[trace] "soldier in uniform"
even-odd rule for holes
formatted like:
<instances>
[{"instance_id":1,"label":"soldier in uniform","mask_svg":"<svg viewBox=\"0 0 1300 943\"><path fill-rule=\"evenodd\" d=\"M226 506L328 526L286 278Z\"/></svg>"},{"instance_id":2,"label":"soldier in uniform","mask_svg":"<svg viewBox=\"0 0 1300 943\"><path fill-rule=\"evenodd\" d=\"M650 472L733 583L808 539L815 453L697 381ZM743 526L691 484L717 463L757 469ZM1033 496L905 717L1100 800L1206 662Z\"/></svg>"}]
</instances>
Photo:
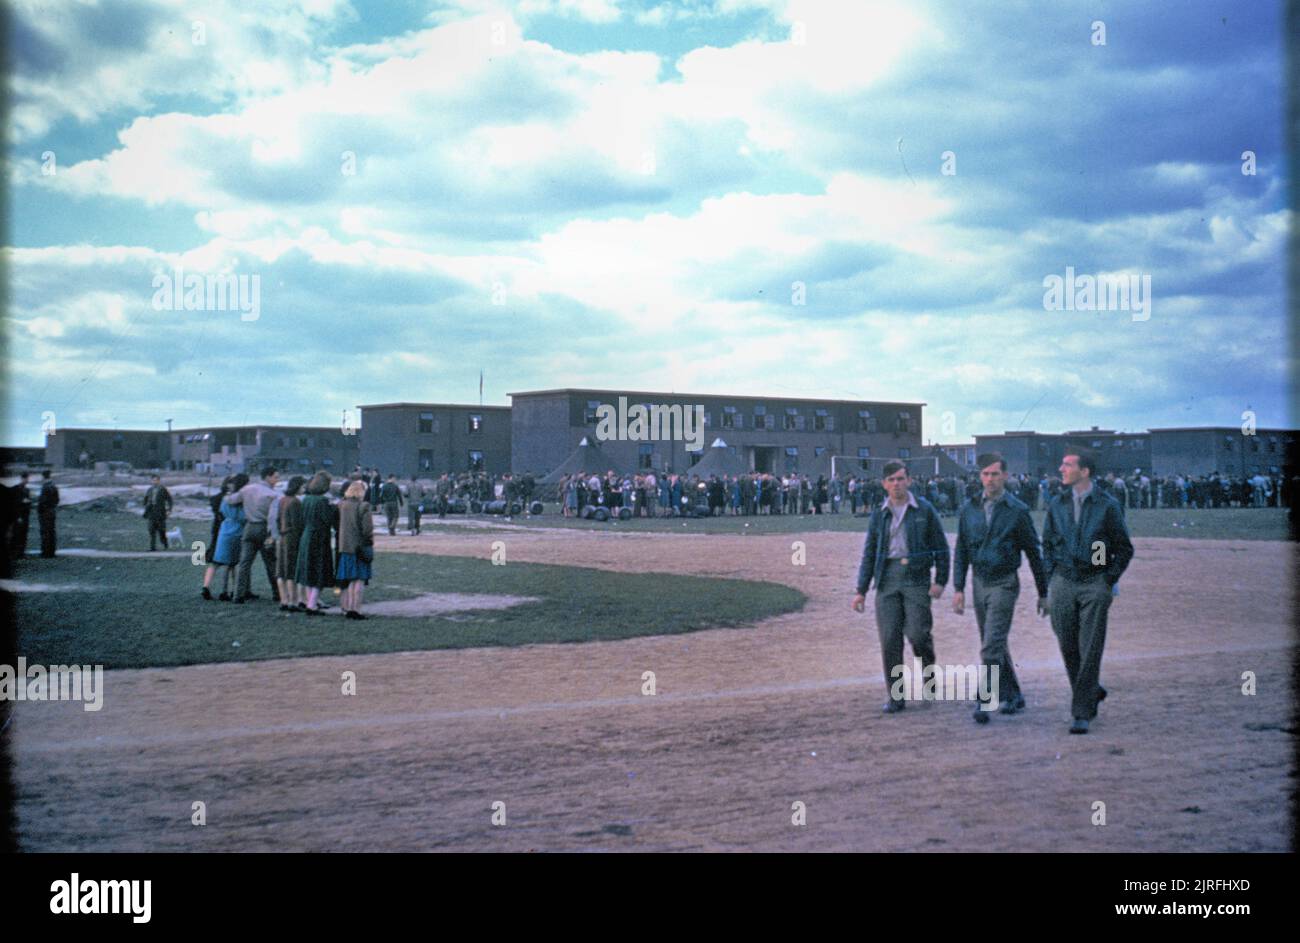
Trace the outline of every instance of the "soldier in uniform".
<instances>
[{"instance_id":1,"label":"soldier in uniform","mask_svg":"<svg viewBox=\"0 0 1300 943\"><path fill-rule=\"evenodd\" d=\"M425 491L415 475L412 475L407 493L408 527L413 535L418 535L420 531L421 514L424 510Z\"/></svg>"},{"instance_id":2,"label":"soldier in uniform","mask_svg":"<svg viewBox=\"0 0 1300 943\"><path fill-rule=\"evenodd\" d=\"M41 557L54 558L56 551L56 512L59 501L59 493L51 478L51 470L45 469L42 473L42 485L38 498L37 506L41 541Z\"/></svg>"},{"instance_id":3,"label":"soldier in uniform","mask_svg":"<svg viewBox=\"0 0 1300 943\"><path fill-rule=\"evenodd\" d=\"M397 483L396 475L390 473L387 481L382 484L379 489L379 501L384 507L387 527L390 536L395 536L401 506L403 502L401 491Z\"/></svg>"},{"instance_id":4,"label":"soldier in uniform","mask_svg":"<svg viewBox=\"0 0 1300 943\"><path fill-rule=\"evenodd\" d=\"M168 549L169 544L166 535L166 519L173 506L173 500L168 489L161 485L160 475L152 475L151 484L144 497L144 516L148 524L150 552L156 551L156 539L161 539L163 550Z\"/></svg>"}]
</instances>

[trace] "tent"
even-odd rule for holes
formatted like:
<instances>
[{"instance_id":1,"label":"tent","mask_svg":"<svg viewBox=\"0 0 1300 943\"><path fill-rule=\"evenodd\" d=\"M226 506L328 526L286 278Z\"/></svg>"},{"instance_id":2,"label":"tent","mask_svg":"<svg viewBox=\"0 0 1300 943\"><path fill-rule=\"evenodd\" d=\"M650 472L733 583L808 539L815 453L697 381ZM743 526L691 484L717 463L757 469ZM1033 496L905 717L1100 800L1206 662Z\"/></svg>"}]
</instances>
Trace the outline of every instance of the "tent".
<instances>
[{"instance_id":1,"label":"tent","mask_svg":"<svg viewBox=\"0 0 1300 943\"><path fill-rule=\"evenodd\" d=\"M750 470L742 457L731 452L726 443L720 438L716 438L699 462L684 471L688 475L696 475L705 480L711 475L724 476L735 476L747 474Z\"/></svg>"},{"instance_id":2,"label":"tent","mask_svg":"<svg viewBox=\"0 0 1300 943\"><path fill-rule=\"evenodd\" d=\"M609 457L585 435L577 446L561 464L537 482L538 486L553 490L563 477L578 472L594 473L603 477L607 471L612 470L620 475L626 473L621 465Z\"/></svg>"}]
</instances>

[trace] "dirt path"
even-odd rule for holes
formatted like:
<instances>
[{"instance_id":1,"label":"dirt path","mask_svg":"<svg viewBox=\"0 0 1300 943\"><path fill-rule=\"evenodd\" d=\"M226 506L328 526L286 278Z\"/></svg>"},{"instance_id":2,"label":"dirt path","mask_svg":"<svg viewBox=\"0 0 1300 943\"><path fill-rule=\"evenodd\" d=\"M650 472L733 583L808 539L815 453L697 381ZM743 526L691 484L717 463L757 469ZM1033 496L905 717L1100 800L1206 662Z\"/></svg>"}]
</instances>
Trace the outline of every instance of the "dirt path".
<instances>
[{"instance_id":1,"label":"dirt path","mask_svg":"<svg viewBox=\"0 0 1300 943\"><path fill-rule=\"evenodd\" d=\"M488 557L494 540L506 539L508 560L777 580L809 594L807 609L748 628L605 643L320 658L108 673L103 710L92 714L71 703L19 703L12 729L22 847L33 850L229 850L432 849L1285 850L1289 841L1287 790L1293 752L1290 611L1281 593L1297 567L1296 547L1280 543L1143 539L1114 606L1103 676L1111 693L1091 736L1068 737L1068 688L1049 626L1035 616L1027 571L1011 641L1030 710L976 728L965 704L939 703L887 718L873 621L847 611L861 535L712 536L528 530L518 533L379 537L379 568L386 549ZM940 662L971 662L978 658L974 615L954 616L947 595L935 608L935 638ZM189 824L194 801L207 803L207 826ZM1257 673L1257 695L1241 694L1242 672ZM791 565L794 540L806 542L807 565ZM1106 803L1107 826L1090 824L1095 801ZM790 824L795 801L806 804L807 826ZM506 826L493 827L491 805L505 802ZM341 695L341 676L355 672L356 696ZM645 671L654 671L657 695L641 695Z\"/></svg>"}]
</instances>

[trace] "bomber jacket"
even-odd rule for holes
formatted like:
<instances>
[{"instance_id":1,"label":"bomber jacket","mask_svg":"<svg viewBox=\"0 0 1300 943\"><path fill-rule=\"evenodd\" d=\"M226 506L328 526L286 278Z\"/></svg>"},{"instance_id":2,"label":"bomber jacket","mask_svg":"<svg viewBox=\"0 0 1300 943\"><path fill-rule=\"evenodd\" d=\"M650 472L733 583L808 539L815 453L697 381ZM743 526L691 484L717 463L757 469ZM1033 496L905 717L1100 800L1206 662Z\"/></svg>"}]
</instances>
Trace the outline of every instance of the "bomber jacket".
<instances>
[{"instance_id":1,"label":"bomber jacket","mask_svg":"<svg viewBox=\"0 0 1300 943\"><path fill-rule=\"evenodd\" d=\"M1049 580L1058 570L1071 580L1083 580L1097 573L1103 574L1108 585L1115 586L1135 554L1122 510L1114 498L1105 494L1095 486L1082 503L1080 524L1076 527L1073 521L1073 489L1066 488L1048 504L1042 539L1045 572ZM1103 555L1104 563L1094 564L1092 560L1099 550ZM1102 546L1095 548L1097 541Z\"/></svg>"},{"instance_id":2,"label":"bomber jacket","mask_svg":"<svg viewBox=\"0 0 1300 943\"><path fill-rule=\"evenodd\" d=\"M959 515L954 562L953 588L957 592L964 592L967 567L984 582L993 581L1018 571L1022 552L1027 557L1040 598L1047 595L1047 578L1043 563L1038 536L1029 513L1028 505L1006 491L994 507L991 522L986 522L982 493L964 503Z\"/></svg>"},{"instance_id":3,"label":"bomber jacket","mask_svg":"<svg viewBox=\"0 0 1300 943\"><path fill-rule=\"evenodd\" d=\"M932 505L924 498L913 495L917 505L906 509L903 520L909 551L904 578L908 584L930 584L932 567L934 571L933 583L946 586L950 564L948 545L939 516ZM892 512L882 505L875 508L870 517L857 579L857 593L863 596L867 593L873 581L878 584L883 574L889 548L889 535Z\"/></svg>"}]
</instances>

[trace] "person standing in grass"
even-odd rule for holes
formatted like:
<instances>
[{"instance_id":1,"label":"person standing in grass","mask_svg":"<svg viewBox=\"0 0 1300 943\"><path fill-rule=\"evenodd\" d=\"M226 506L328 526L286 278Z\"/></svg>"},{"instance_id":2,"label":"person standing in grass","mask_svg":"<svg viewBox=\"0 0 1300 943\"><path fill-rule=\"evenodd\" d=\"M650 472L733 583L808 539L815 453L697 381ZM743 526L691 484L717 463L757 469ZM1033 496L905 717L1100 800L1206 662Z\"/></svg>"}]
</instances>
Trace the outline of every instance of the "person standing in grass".
<instances>
[{"instance_id":1,"label":"person standing in grass","mask_svg":"<svg viewBox=\"0 0 1300 943\"><path fill-rule=\"evenodd\" d=\"M203 599L210 600L215 599L210 589L217 566L215 562L215 555L219 537L220 529L224 519L221 508L233 480L233 476L228 476L223 480L220 490L209 498L213 516L211 534L205 550L205 559L208 565L205 572L201 595Z\"/></svg>"},{"instance_id":2,"label":"person standing in grass","mask_svg":"<svg viewBox=\"0 0 1300 943\"><path fill-rule=\"evenodd\" d=\"M365 620L360 610L364 588L371 576L371 564L374 555L373 544L374 521L371 506L365 500L366 489L361 482L353 482L348 486L338 507L339 557L335 576L339 584L344 587L340 602L347 619Z\"/></svg>"},{"instance_id":3,"label":"person standing in grass","mask_svg":"<svg viewBox=\"0 0 1300 943\"><path fill-rule=\"evenodd\" d=\"M167 550L169 546L166 534L166 520L173 507L173 499L168 489L161 484L160 476L155 474L151 478L151 485L145 495L143 505L143 515L147 522L150 542L150 552L156 551L156 539L161 539L163 549Z\"/></svg>"},{"instance_id":4,"label":"person standing in grass","mask_svg":"<svg viewBox=\"0 0 1300 943\"><path fill-rule=\"evenodd\" d=\"M322 589L334 585L334 571L330 529L337 526L339 512L329 501L330 476L322 471L315 474L307 485L306 496L302 501L303 525L296 564L295 583L306 590L305 610L309 616L320 613L319 596Z\"/></svg>"},{"instance_id":5,"label":"person standing in grass","mask_svg":"<svg viewBox=\"0 0 1300 943\"><path fill-rule=\"evenodd\" d=\"M302 490L305 480L301 475L295 475L289 481L284 494L276 506L274 534L276 538L276 572L282 611L306 608L299 598L300 593L295 582L299 549L304 523L302 502L298 496Z\"/></svg>"},{"instance_id":6,"label":"person standing in grass","mask_svg":"<svg viewBox=\"0 0 1300 943\"><path fill-rule=\"evenodd\" d=\"M241 545L246 517L242 504L230 504L229 499L248 483L248 475L240 473L228 479L229 487L224 489L219 510L222 520L218 530L213 560L216 572L220 579L219 601L229 601L233 598L228 590L231 575L240 562Z\"/></svg>"}]
</instances>

